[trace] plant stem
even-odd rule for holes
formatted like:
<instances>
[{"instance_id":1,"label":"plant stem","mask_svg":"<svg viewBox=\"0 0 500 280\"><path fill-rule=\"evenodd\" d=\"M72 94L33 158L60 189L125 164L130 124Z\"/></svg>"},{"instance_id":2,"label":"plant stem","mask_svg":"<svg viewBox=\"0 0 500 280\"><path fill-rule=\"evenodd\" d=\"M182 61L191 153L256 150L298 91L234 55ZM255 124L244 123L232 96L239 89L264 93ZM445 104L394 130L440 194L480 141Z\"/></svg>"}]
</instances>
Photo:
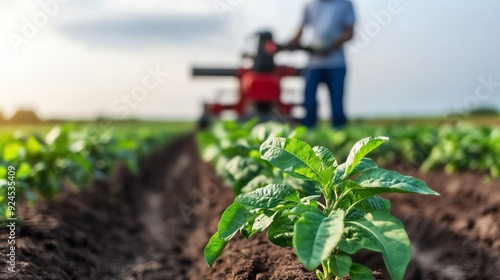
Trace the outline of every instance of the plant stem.
<instances>
[{"instance_id":1,"label":"plant stem","mask_svg":"<svg viewBox=\"0 0 500 280\"><path fill-rule=\"evenodd\" d=\"M336 209L337 208L337 204L347 195L353 191L357 189L360 189L356 187L348 189L344 192L344 194L343 192L335 203L333 207L333 209Z\"/></svg>"},{"instance_id":2,"label":"plant stem","mask_svg":"<svg viewBox=\"0 0 500 280\"><path fill-rule=\"evenodd\" d=\"M354 203L346 210L345 215L347 215L356 205L365 200L371 197L367 197L365 198L364 198L360 200L359 200Z\"/></svg>"},{"instance_id":3,"label":"plant stem","mask_svg":"<svg viewBox=\"0 0 500 280\"><path fill-rule=\"evenodd\" d=\"M323 206L323 209L326 209L327 207L318 201L317 200L318 206L319 204L322 208ZM326 205L328 205L328 203L326 200Z\"/></svg>"},{"instance_id":4,"label":"plant stem","mask_svg":"<svg viewBox=\"0 0 500 280\"><path fill-rule=\"evenodd\" d=\"M328 259L322 262L323 273L325 278L323 279L328 280L334 280L338 279L336 275L331 271L329 270L327 262L328 262Z\"/></svg>"}]
</instances>

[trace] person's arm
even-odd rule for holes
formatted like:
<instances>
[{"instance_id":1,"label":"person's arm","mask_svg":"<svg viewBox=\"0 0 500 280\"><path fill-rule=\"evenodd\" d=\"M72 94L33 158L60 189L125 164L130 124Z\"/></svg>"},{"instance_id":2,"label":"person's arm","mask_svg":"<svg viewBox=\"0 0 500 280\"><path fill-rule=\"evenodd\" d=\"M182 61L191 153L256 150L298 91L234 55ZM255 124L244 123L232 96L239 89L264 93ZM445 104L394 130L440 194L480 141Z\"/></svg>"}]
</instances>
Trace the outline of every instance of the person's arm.
<instances>
[{"instance_id":1,"label":"person's arm","mask_svg":"<svg viewBox=\"0 0 500 280\"><path fill-rule=\"evenodd\" d=\"M302 35L304 32L304 27L305 26L301 25L295 34L295 36L293 36L292 40L289 41L291 42L287 44L291 45L298 45L300 43L300 39L302 39Z\"/></svg>"},{"instance_id":2,"label":"person's arm","mask_svg":"<svg viewBox=\"0 0 500 280\"><path fill-rule=\"evenodd\" d=\"M343 44L353 39L354 35L354 26L349 26L347 27L346 27L343 33L339 38L335 39L332 43L332 47L335 48L341 47Z\"/></svg>"},{"instance_id":3,"label":"person's arm","mask_svg":"<svg viewBox=\"0 0 500 280\"><path fill-rule=\"evenodd\" d=\"M290 41L288 44L289 45L299 45L301 40L304 28L304 27L302 24L298 29L294 36Z\"/></svg>"},{"instance_id":4,"label":"person's arm","mask_svg":"<svg viewBox=\"0 0 500 280\"><path fill-rule=\"evenodd\" d=\"M334 51L341 47L345 43L349 41L353 38L354 34L354 27L352 26L348 26L346 27L345 27L344 31L341 36L337 38L332 42L328 45L319 48L313 49L313 53L320 56L326 56L330 54Z\"/></svg>"},{"instance_id":5,"label":"person's arm","mask_svg":"<svg viewBox=\"0 0 500 280\"><path fill-rule=\"evenodd\" d=\"M348 5L344 14L343 22L344 30L343 34L338 38L332 42L332 47L335 48L339 48L345 43L353 39L354 35L354 26L356 19L354 8L351 2L348 2Z\"/></svg>"}]
</instances>

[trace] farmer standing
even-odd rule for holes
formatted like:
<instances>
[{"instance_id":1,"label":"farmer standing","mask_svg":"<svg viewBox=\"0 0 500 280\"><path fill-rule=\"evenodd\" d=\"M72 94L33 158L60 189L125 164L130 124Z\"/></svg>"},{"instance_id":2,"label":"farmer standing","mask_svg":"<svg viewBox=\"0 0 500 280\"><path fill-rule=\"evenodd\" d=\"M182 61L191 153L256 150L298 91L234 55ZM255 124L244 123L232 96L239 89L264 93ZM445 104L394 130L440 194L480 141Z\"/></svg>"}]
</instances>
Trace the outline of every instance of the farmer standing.
<instances>
[{"instance_id":1,"label":"farmer standing","mask_svg":"<svg viewBox=\"0 0 500 280\"><path fill-rule=\"evenodd\" d=\"M330 95L332 113L332 127L342 127L347 121L344 111L343 105L344 89L344 82L346 74L346 65L343 44L353 38L353 28L355 21L355 15L352 3L348 0L314 0L306 6L302 24L289 45L299 45L305 28L310 28L312 32L312 52L306 73L305 98L304 104L307 114L303 121L304 125L308 127L314 127L317 123L317 102L316 98L318 85L324 82L328 87Z\"/></svg>"}]
</instances>

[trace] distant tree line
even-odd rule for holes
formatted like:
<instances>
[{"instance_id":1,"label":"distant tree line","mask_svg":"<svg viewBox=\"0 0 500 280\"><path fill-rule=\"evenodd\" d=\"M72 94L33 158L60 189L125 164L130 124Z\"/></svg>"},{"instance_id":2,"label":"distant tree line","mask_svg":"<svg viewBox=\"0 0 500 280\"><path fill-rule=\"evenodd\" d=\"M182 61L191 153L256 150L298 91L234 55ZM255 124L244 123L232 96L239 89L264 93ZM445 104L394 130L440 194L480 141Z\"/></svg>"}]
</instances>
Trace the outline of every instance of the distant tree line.
<instances>
[{"instance_id":1,"label":"distant tree line","mask_svg":"<svg viewBox=\"0 0 500 280\"><path fill-rule=\"evenodd\" d=\"M470 115L485 116L497 115L499 113L497 109L495 108L488 108L484 107L486 108L480 108L473 110L469 111Z\"/></svg>"},{"instance_id":2,"label":"distant tree line","mask_svg":"<svg viewBox=\"0 0 500 280\"><path fill-rule=\"evenodd\" d=\"M0 111L0 124L29 124L52 123L60 123L66 121L63 119L52 119L44 120L40 119L34 110L28 109L19 109L16 113L9 118L5 117L2 111ZM482 107L469 111L467 115L472 116L494 116L499 114L499 109L492 107ZM97 121L108 120L104 117L99 117L95 119ZM139 121L135 119L129 119L125 120L127 121Z\"/></svg>"},{"instance_id":3,"label":"distant tree line","mask_svg":"<svg viewBox=\"0 0 500 280\"><path fill-rule=\"evenodd\" d=\"M34 110L28 109L19 109L16 113L9 118L5 117L2 111L0 111L0 125L7 124L5 125L12 124L58 124L67 122L69 120L60 118L41 119ZM82 122L94 121L99 123L104 122L111 122L109 121L118 122L140 122L140 120L135 118L122 119L118 120L110 118L103 116L99 116L92 120L90 119L72 120L70 121L75 123Z\"/></svg>"},{"instance_id":4,"label":"distant tree line","mask_svg":"<svg viewBox=\"0 0 500 280\"><path fill-rule=\"evenodd\" d=\"M2 112L0 110L0 123L5 124L35 124L42 123L42 121L38 116L35 111L32 110L20 109L13 115L9 118L6 118Z\"/></svg>"}]
</instances>

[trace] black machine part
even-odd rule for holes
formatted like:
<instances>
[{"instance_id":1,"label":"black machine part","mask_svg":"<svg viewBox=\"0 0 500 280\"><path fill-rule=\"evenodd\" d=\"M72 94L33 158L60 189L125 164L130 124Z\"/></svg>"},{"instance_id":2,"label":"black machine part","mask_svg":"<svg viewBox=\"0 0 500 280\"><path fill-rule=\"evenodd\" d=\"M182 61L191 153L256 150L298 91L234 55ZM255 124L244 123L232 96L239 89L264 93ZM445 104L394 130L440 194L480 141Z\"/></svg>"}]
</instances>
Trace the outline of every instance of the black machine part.
<instances>
[{"instance_id":1,"label":"black machine part","mask_svg":"<svg viewBox=\"0 0 500 280\"><path fill-rule=\"evenodd\" d=\"M274 61L274 56L276 52L285 51L300 51L313 52L311 48L298 45L291 45L283 46L274 43L272 33L267 31L255 33L254 38L257 44L253 46L257 49L252 50L252 54L244 53L243 56L247 58L251 58L253 62L252 72L257 73L273 73L276 69L276 65ZM238 77L239 73L239 69L235 68L202 68L194 67L192 74L194 76L221 77ZM276 49L273 53L266 49L268 44L274 44Z\"/></svg>"},{"instance_id":2,"label":"black machine part","mask_svg":"<svg viewBox=\"0 0 500 280\"><path fill-rule=\"evenodd\" d=\"M266 31L264 32L260 32L254 35L258 37L258 43L256 56L254 58L254 64L252 70L255 72L260 73L258 72L264 73L273 72L276 66L274 60L274 53L269 53L266 49L266 44L271 42L273 42L273 36L271 32Z\"/></svg>"},{"instance_id":3,"label":"black machine part","mask_svg":"<svg viewBox=\"0 0 500 280\"><path fill-rule=\"evenodd\" d=\"M235 68L200 68L194 67L192 71L192 75L195 76L207 76L216 77L214 76L221 77L237 77L239 72L239 69Z\"/></svg>"},{"instance_id":4,"label":"black machine part","mask_svg":"<svg viewBox=\"0 0 500 280\"><path fill-rule=\"evenodd\" d=\"M274 60L274 53L270 53L266 51L266 44L273 41L273 37L271 32L259 32L254 35L257 42L255 53L253 55L245 54L244 56L252 59L254 63L253 64L252 71L256 73L271 73L275 70L276 66ZM239 71L237 68L204 68L194 67L192 71L193 76L221 77L238 77Z\"/></svg>"}]
</instances>

